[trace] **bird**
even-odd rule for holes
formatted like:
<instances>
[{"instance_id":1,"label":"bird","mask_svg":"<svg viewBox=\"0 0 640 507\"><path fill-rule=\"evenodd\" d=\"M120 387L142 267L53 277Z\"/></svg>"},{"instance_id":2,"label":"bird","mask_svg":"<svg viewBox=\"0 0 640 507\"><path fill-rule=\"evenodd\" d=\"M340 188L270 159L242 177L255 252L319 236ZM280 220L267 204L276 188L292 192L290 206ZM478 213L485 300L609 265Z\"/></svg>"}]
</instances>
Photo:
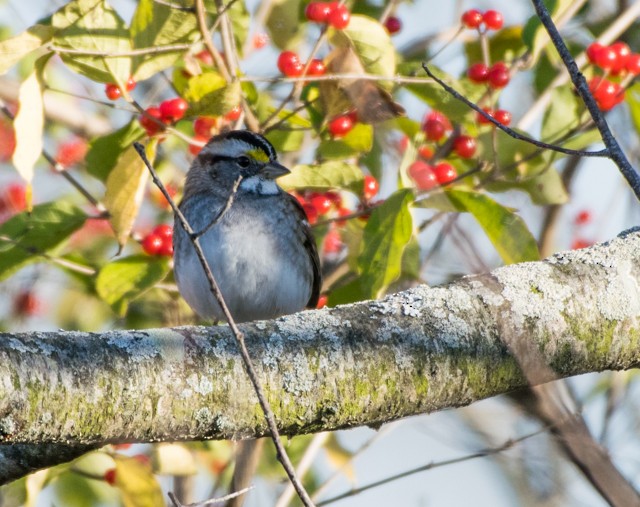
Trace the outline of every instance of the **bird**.
<instances>
[{"instance_id":1,"label":"bird","mask_svg":"<svg viewBox=\"0 0 640 507\"><path fill-rule=\"evenodd\" d=\"M278 162L276 150L264 136L248 130L231 130L211 138L193 161L187 173L182 199L178 207L198 238L204 255L234 321L239 323L274 318L317 306L321 287L321 269L316 244L304 210L296 198L283 190L275 180L291 171ZM194 311L205 320L227 320L211 290L207 277L194 248L193 241L176 215L174 219L174 275L180 293ZM257 465L262 440L248 440L239 442L236 454L236 463L231 489L237 491L248 486ZM227 505L241 505L241 500L232 501Z\"/></svg>"}]
</instances>

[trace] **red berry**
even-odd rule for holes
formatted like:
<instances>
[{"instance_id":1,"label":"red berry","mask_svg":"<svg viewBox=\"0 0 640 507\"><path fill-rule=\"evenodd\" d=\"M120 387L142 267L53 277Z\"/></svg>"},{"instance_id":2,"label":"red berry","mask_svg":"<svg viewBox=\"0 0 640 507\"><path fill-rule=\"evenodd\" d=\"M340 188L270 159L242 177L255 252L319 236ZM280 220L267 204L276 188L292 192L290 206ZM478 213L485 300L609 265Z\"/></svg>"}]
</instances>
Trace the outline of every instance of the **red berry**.
<instances>
[{"instance_id":1,"label":"red berry","mask_svg":"<svg viewBox=\"0 0 640 507\"><path fill-rule=\"evenodd\" d=\"M339 138L344 136L350 131L351 131L354 125L353 121L348 114L344 114L336 117L330 121L327 128L331 136L335 138Z\"/></svg>"},{"instance_id":2,"label":"red berry","mask_svg":"<svg viewBox=\"0 0 640 507\"><path fill-rule=\"evenodd\" d=\"M603 111L608 111L621 102L624 98L624 89L618 84L597 76L589 80L589 87L599 107Z\"/></svg>"},{"instance_id":3,"label":"red berry","mask_svg":"<svg viewBox=\"0 0 640 507\"><path fill-rule=\"evenodd\" d=\"M337 254L343 249L343 243L340 234L337 229L330 229L327 233L324 239L323 246L323 253L326 255Z\"/></svg>"},{"instance_id":4,"label":"red berry","mask_svg":"<svg viewBox=\"0 0 640 507\"><path fill-rule=\"evenodd\" d=\"M302 203L303 210L304 210L308 220L309 224L315 224L317 221L318 217L318 213L316 209L313 205L310 204L305 202L306 203Z\"/></svg>"},{"instance_id":5,"label":"red berry","mask_svg":"<svg viewBox=\"0 0 640 507\"><path fill-rule=\"evenodd\" d=\"M0 139L2 140L0 143L0 161L8 161L12 156L15 149L16 141L15 132L11 124L4 121L0 121Z\"/></svg>"},{"instance_id":6,"label":"red berry","mask_svg":"<svg viewBox=\"0 0 640 507\"><path fill-rule=\"evenodd\" d=\"M327 21L330 25L336 29L340 30L345 28L349 25L351 15L348 9L345 5L341 4L337 4L331 11L327 17Z\"/></svg>"},{"instance_id":7,"label":"red berry","mask_svg":"<svg viewBox=\"0 0 640 507\"><path fill-rule=\"evenodd\" d=\"M151 234L155 234L158 235L163 238L168 239L166 238L171 239L173 235L173 227L167 224L160 224L153 229Z\"/></svg>"},{"instance_id":8,"label":"red berry","mask_svg":"<svg viewBox=\"0 0 640 507\"><path fill-rule=\"evenodd\" d=\"M590 63L595 64L596 62L596 56L604 47L601 43L597 42L595 42L591 44L586 48L586 53L588 60L589 58Z\"/></svg>"},{"instance_id":9,"label":"red berry","mask_svg":"<svg viewBox=\"0 0 640 507\"><path fill-rule=\"evenodd\" d=\"M435 175L436 179L440 185L444 185L454 180L457 176L457 172L455 168L450 164L445 162L441 162L434 167L433 171Z\"/></svg>"},{"instance_id":10,"label":"red berry","mask_svg":"<svg viewBox=\"0 0 640 507\"><path fill-rule=\"evenodd\" d=\"M469 158L473 157L476 151L477 146L476 139L470 136L464 135L460 135L455 139L453 144L453 148L457 155L462 158Z\"/></svg>"},{"instance_id":11,"label":"red berry","mask_svg":"<svg viewBox=\"0 0 640 507\"><path fill-rule=\"evenodd\" d=\"M328 19L329 14L331 13L332 9L329 3L312 1L307 6L305 9L305 17L310 21L320 23L326 23Z\"/></svg>"},{"instance_id":12,"label":"red berry","mask_svg":"<svg viewBox=\"0 0 640 507\"><path fill-rule=\"evenodd\" d=\"M511 113L505 110L499 109L494 112L493 117L500 123L505 126L506 126L510 125L512 118L512 117Z\"/></svg>"},{"instance_id":13,"label":"red berry","mask_svg":"<svg viewBox=\"0 0 640 507\"><path fill-rule=\"evenodd\" d=\"M626 70L626 65L627 61L631 54L631 51L628 45L623 42L618 41L611 45L609 49L613 50L617 57L615 62L611 70L614 75L617 75Z\"/></svg>"},{"instance_id":14,"label":"red berry","mask_svg":"<svg viewBox=\"0 0 640 507\"><path fill-rule=\"evenodd\" d=\"M307 71L307 75L314 76L320 76L325 74L326 70L324 63L321 59L312 59L309 64Z\"/></svg>"},{"instance_id":15,"label":"red berry","mask_svg":"<svg viewBox=\"0 0 640 507\"><path fill-rule=\"evenodd\" d=\"M125 87L127 91L131 91L136 88L137 82L132 78L134 77L130 76L125 84Z\"/></svg>"},{"instance_id":16,"label":"red berry","mask_svg":"<svg viewBox=\"0 0 640 507\"><path fill-rule=\"evenodd\" d=\"M141 243L141 245L145 253L149 255L158 255L164 244L164 238L157 234L151 233L144 237Z\"/></svg>"},{"instance_id":17,"label":"red berry","mask_svg":"<svg viewBox=\"0 0 640 507\"><path fill-rule=\"evenodd\" d=\"M487 77L489 84L492 88L502 88L508 84L510 79L509 68L502 62L498 62L489 69Z\"/></svg>"},{"instance_id":18,"label":"red berry","mask_svg":"<svg viewBox=\"0 0 640 507\"><path fill-rule=\"evenodd\" d=\"M162 121L166 123L173 123L181 119L187 111L188 107L187 101L179 97L167 100L161 103L159 107Z\"/></svg>"},{"instance_id":19,"label":"red berry","mask_svg":"<svg viewBox=\"0 0 640 507\"><path fill-rule=\"evenodd\" d=\"M195 119L193 125L194 132L196 136L205 137L211 137L211 136L217 127L218 121L217 117L204 116L200 116Z\"/></svg>"},{"instance_id":20,"label":"red berry","mask_svg":"<svg viewBox=\"0 0 640 507\"><path fill-rule=\"evenodd\" d=\"M491 124L493 123L489 120L483 115L479 113L477 113L476 120L481 124ZM483 111L488 115L492 117L494 117L494 111L490 108L483 108Z\"/></svg>"},{"instance_id":21,"label":"red berry","mask_svg":"<svg viewBox=\"0 0 640 507\"><path fill-rule=\"evenodd\" d=\"M119 444L112 444L113 448L116 450L125 450L129 449L132 445L131 443L123 443Z\"/></svg>"},{"instance_id":22,"label":"red berry","mask_svg":"<svg viewBox=\"0 0 640 507\"><path fill-rule=\"evenodd\" d=\"M573 222L577 225L583 225L587 224L592 221L592 216L590 211L586 210L581 210L576 216Z\"/></svg>"},{"instance_id":23,"label":"red berry","mask_svg":"<svg viewBox=\"0 0 640 507\"><path fill-rule=\"evenodd\" d=\"M400 153L404 153L405 152L407 148L409 143L409 138L406 136L404 136L398 141L397 148Z\"/></svg>"},{"instance_id":24,"label":"red berry","mask_svg":"<svg viewBox=\"0 0 640 507\"><path fill-rule=\"evenodd\" d=\"M481 12L475 9L471 9L466 11L462 14L461 19L462 24L468 28L474 29L479 27L483 20L483 16Z\"/></svg>"},{"instance_id":25,"label":"red berry","mask_svg":"<svg viewBox=\"0 0 640 507\"><path fill-rule=\"evenodd\" d=\"M0 206L3 210L7 210L13 213L24 211L27 205L26 200L26 190L25 186L19 183L11 183L5 190L2 196Z\"/></svg>"},{"instance_id":26,"label":"red berry","mask_svg":"<svg viewBox=\"0 0 640 507\"><path fill-rule=\"evenodd\" d=\"M379 184L376 178L370 175L366 175L364 178L364 188L363 192L364 196L367 201L374 197L378 193L379 189Z\"/></svg>"},{"instance_id":27,"label":"red berry","mask_svg":"<svg viewBox=\"0 0 640 507\"><path fill-rule=\"evenodd\" d=\"M609 46L601 46L599 50L593 52L594 61L595 65L596 65L603 69L608 70L612 69L616 65L618 60L618 56L615 51Z\"/></svg>"},{"instance_id":28,"label":"red berry","mask_svg":"<svg viewBox=\"0 0 640 507\"><path fill-rule=\"evenodd\" d=\"M208 50L204 49L194 55L196 59L197 59L202 63L209 66L213 66L214 62L213 58L211 54Z\"/></svg>"},{"instance_id":29,"label":"red berry","mask_svg":"<svg viewBox=\"0 0 640 507\"><path fill-rule=\"evenodd\" d=\"M159 132L165 128L153 119L162 121L162 115L158 107L150 107L145 110L146 114L139 117L139 121L141 125L146 131L149 136L153 135Z\"/></svg>"},{"instance_id":30,"label":"red berry","mask_svg":"<svg viewBox=\"0 0 640 507\"><path fill-rule=\"evenodd\" d=\"M242 113L242 109L240 105L236 105L238 106L233 107L229 112L225 114L224 118L229 121L237 121L240 117Z\"/></svg>"},{"instance_id":31,"label":"red berry","mask_svg":"<svg viewBox=\"0 0 640 507\"><path fill-rule=\"evenodd\" d=\"M298 55L292 51L283 51L279 56L277 62L277 66L282 74L288 77L296 77L301 75L303 70L303 66L299 59Z\"/></svg>"},{"instance_id":32,"label":"red berry","mask_svg":"<svg viewBox=\"0 0 640 507\"><path fill-rule=\"evenodd\" d=\"M394 16L389 16L385 22L385 27L390 34L395 34L401 31L402 27L402 23L400 19Z\"/></svg>"},{"instance_id":33,"label":"red berry","mask_svg":"<svg viewBox=\"0 0 640 507\"><path fill-rule=\"evenodd\" d=\"M308 201L316 210L319 215L325 215L331 208L333 204L332 200L325 194L319 193L314 193L309 197Z\"/></svg>"},{"instance_id":34,"label":"red berry","mask_svg":"<svg viewBox=\"0 0 640 507\"><path fill-rule=\"evenodd\" d=\"M265 33L258 33L254 35L253 40L253 47L256 49L260 49L264 47L268 44L269 40L269 36Z\"/></svg>"},{"instance_id":35,"label":"red berry","mask_svg":"<svg viewBox=\"0 0 640 507\"><path fill-rule=\"evenodd\" d=\"M432 149L428 146L427 145L423 145L418 148L418 155L422 158L426 160L428 160L432 158L434 153Z\"/></svg>"},{"instance_id":36,"label":"red berry","mask_svg":"<svg viewBox=\"0 0 640 507\"><path fill-rule=\"evenodd\" d=\"M574 250L586 248L593 245L592 241L580 238L577 238L572 241L571 249Z\"/></svg>"},{"instance_id":37,"label":"red berry","mask_svg":"<svg viewBox=\"0 0 640 507\"><path fill-rule=\"evenodd\" d=\"M207 143L211 136L209 135L203 136L199 135L195 135L191 140L188 149L192 155L197 156L200 152L206 143Z\"/></svg>"},{"instance_id":38,"label":"red berry","mask_svg":"<svg viewBox=\"0 0 640 507\"><path fill-rule=\"evenodd\" d=\"M483 21L487 29L494 30L498 30L502 27L504 22L503 15L499 12L495 10L487 10L483 15Z\"/></svg>"},{"instance_id":39,"label":"red berry","mask_svg":"<svg viewBox=\"0 0 640 507\"><path fill-rule=\"evenodd\" d=\"M438 183L436 177L433 171L433 167L427 163L421 160L417 160L409 166L408 171L409 176L411 177L416 184L416 187L420 190L432 190Z\"/></svg>"},{"instance_id":40,"label":"red berry","mask_svg":"<svg viewBox=\"0 0 640 507\"><path fill-rule=\"evenodd\" d=\"M173 256L173 243L171 238L163 238L163 242L159 250L157 255L162 256L170 257Z\"/></svg>"},{"instance_id":41,"label":"red berry","mask_svg":"<svg viewBox=\"0 0 640 507\"><path fill-rule=\"evenodd\" d=\"M107 470L104 475L104 481L113 486L115 485L116 477L116 470L117 469L114 468Z\"/></svg>"},{"instance_id":42,"label":"red berry","mask_svg":"<svg viewBox=\"0 0 640 507\"><path fill-rule=\"evenodd\" d=\"M476 83L482 83L486 81L488 77L489 73L489 68L483 63L476 63L471 65L467 71L467 75L470 80Z\"/></svg>"},{"instance_id":43,"label":"red berry","mask_svg":"<svg viewBox=\"0 0 640 507\"><path fill-rule=\"evenodd\" d=\"M342 205L342 197L339 192L331 191L327 191L324 195L331 201L332 205L338 208Z\"/></svg>"},{"instance_id":44,"label":"red berry","mask_svg":"<svg viewBox=\"0 0 640 507\"><path fill-rule=\"evenodd\" d=\"M120 89L116 84L112 83L109 83L105 85L105 94L109 100L116 100L121 97L121 93L122 94Z\"/></svg>"},{"instance_id":45,"label":"red berry","mask_svg":"<svg viewBox=\"0 0 640 507\"><path fill-rule=\"evenodd\" d=\"M35 294L30 290L25 290L17 295L13 303L13 311L15 315L25 317L37 315L42 308L41 302Z\"/></svg>"},{"instance_id":46,"label":"red berry","mask_svg":"<svg viewBox=\"0 0 640 507\"><path fill-rule=\"evenodd\" d=\"M88 150L88 146L86 141L80 138L76 138L60 144L56 156L56 161L64 167L69 167L83 160Z\"/></svg>"},{"instance_id":47,"label":"red berry","mask_svg":"<svg viewBox=\"0 0 640 507\"><path fill-rule=\"evenodd\" d=\"M445 125L441 121L437 119L428 119L425 123L423 127L427 137L427 139L435 141L440 140L444 136L446 129Z\"/></svg>"},{"instance_id":48,"label":"red berry","mask_svg":"<svg viewBox=\"0 0 640 507\"><path fill-rule=\"evenodd\" d=\"M633 53L627 58L626 62L625 67L628 72L634 76L640 75L640 54Z\"/></svg>"},{"instance_id":49,"label":"red berry","mask_svg":"<svg viewBox=\"0 0 640 507\"><path fill-rule=\"evenodd\" d=\"M318 309L324 308L327 304L328 300L328 297L325 295L321 295L318 300L316 307Z\"/></svg>"}]
</instances>

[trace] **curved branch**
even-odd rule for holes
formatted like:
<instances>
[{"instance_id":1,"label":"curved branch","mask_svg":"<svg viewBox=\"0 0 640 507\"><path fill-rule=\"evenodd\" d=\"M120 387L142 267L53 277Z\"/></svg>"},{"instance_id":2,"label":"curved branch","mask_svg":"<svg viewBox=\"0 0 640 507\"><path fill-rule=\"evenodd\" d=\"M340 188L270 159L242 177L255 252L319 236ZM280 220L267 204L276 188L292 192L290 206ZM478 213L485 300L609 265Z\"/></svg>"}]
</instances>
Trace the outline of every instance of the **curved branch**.
<instances>
[{"instance_id":1,"label":"curved branch","mask_svg":"<svg viewBox=\"0 0 640 507\"><path fill-rule=\"evenodd\" d=\"M282 434L291 435L365 425L374 426L403 417L463 405L524 386L593 371L628 369L640 365L640 231L631 231L607 243L582 250L558 254L544 261L507 266L483 275L466 277L442 288L419 287L379 300L314 311L240 326ZM100 445L110 442L214 439L255 437L267 434L264 418L231 331L225 326L82 333L68 332L0 334L0 441L5 444L67 444ZM4 463L0 451L0 482L15 477ZM545 361L523 361L522 352L531 352Z\"/></svg>"}]
</instances>

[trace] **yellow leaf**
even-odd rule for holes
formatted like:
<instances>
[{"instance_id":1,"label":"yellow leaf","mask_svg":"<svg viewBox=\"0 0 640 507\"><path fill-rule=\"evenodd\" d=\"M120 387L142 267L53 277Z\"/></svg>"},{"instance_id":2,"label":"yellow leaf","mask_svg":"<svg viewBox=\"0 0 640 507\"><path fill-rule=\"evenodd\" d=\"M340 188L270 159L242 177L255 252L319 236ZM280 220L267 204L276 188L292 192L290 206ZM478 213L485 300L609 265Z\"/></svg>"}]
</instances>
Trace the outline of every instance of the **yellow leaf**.
<instances>
[{"instance_id":1,"label":"yellow leaf","mask_svg":"<svg viewBox=\"0 0 640 507\"><path fill-rule=\"evenodd\" d=\"M32 181L35 164L40 156L42 149L44 120L42 91L35 69L21 85L18 98L19 108L14 121L14 126L16 138L16 146L13 154L12 161L18 172L28 184Z\"/></svg>"},{"instance_id":2,"label":"yellow leaf","mask_svg":"<svg viewBox=\"0 0 640 507\"><path fill-rule=\"evenodd\" d=\"M325 446L325 451L329 461L336 469L341 470L353 484L355 481L355 475L352 463L352 453L350 452L341 445L333 433L331 434Z\"/></svg>"},{"instance_id":3,"label":"yellow leaf","mask_svg":"<svg viewBox=\"0 0 640 507\"><path fill-rule=\"evenodd\" d=\"M154 507L165 505L162 491L153 473L150 465L135 458L119 455L115 455L116 467L114 486L118 488L121 492L124 507Z\"/></svg>"},{"instance_id":4,"label":"yellow leaf","mask_svg":"<svg viewBox=\"0 0 640 507\"><path fill-rule=\"evenodd\" d=\"M114 168L109 174L106 183L106 191L104 199L104 203L111 216L111 223L115 231L118 242L121 247L126 243L137 215L144 196L145 189L149 174L143 162L132 145L128 147L120 156ZM151 161L154 159L156 141L154 140L147 147L147 155Z\"/></svg>"},{"instance_id":5,"label":"yellow leaf","mask_svg":"<svg viewBox=\"0 0 640 507\"><path fill-rule=\"evenodd\" d=\"M158 474L167 475L182 476L193 475L197 473L197 470L192 452L183 444L175 443L164 443L155 446L154 464Z\"/></svg>"},{"instance_id":6,"label":"yellow leaf","mask_svg":"<svg viewBox=\"0 0 640 507\"><path fill-rule=\"evenodd\" d=\"M0 43L0 74L4 74L23 57L39 48L50 39L54 31L52 27L50 26L36 24L17 36L5 40Z\"/></svg>"}]
</instances>

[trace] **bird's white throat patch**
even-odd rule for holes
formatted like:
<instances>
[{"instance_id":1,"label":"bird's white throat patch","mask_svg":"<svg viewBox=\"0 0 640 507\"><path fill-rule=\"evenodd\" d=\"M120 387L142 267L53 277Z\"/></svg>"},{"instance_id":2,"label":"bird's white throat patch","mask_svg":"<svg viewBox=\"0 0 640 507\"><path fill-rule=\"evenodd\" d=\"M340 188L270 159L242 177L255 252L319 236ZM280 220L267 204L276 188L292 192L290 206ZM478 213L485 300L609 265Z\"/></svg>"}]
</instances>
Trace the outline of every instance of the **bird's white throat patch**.
<instances>
[{"instance_id":1,"label":"bird's white throat patch","mask_svg":"<svg viewBox=\"0 0 640 507\"><path fill-rule=\"evenodd\" d=\"M256 175L242 180L240 184L240 189L261 195L274 195L278 193L279 189L275 181L264 179Z\"/></svg>"}]
</instances>

